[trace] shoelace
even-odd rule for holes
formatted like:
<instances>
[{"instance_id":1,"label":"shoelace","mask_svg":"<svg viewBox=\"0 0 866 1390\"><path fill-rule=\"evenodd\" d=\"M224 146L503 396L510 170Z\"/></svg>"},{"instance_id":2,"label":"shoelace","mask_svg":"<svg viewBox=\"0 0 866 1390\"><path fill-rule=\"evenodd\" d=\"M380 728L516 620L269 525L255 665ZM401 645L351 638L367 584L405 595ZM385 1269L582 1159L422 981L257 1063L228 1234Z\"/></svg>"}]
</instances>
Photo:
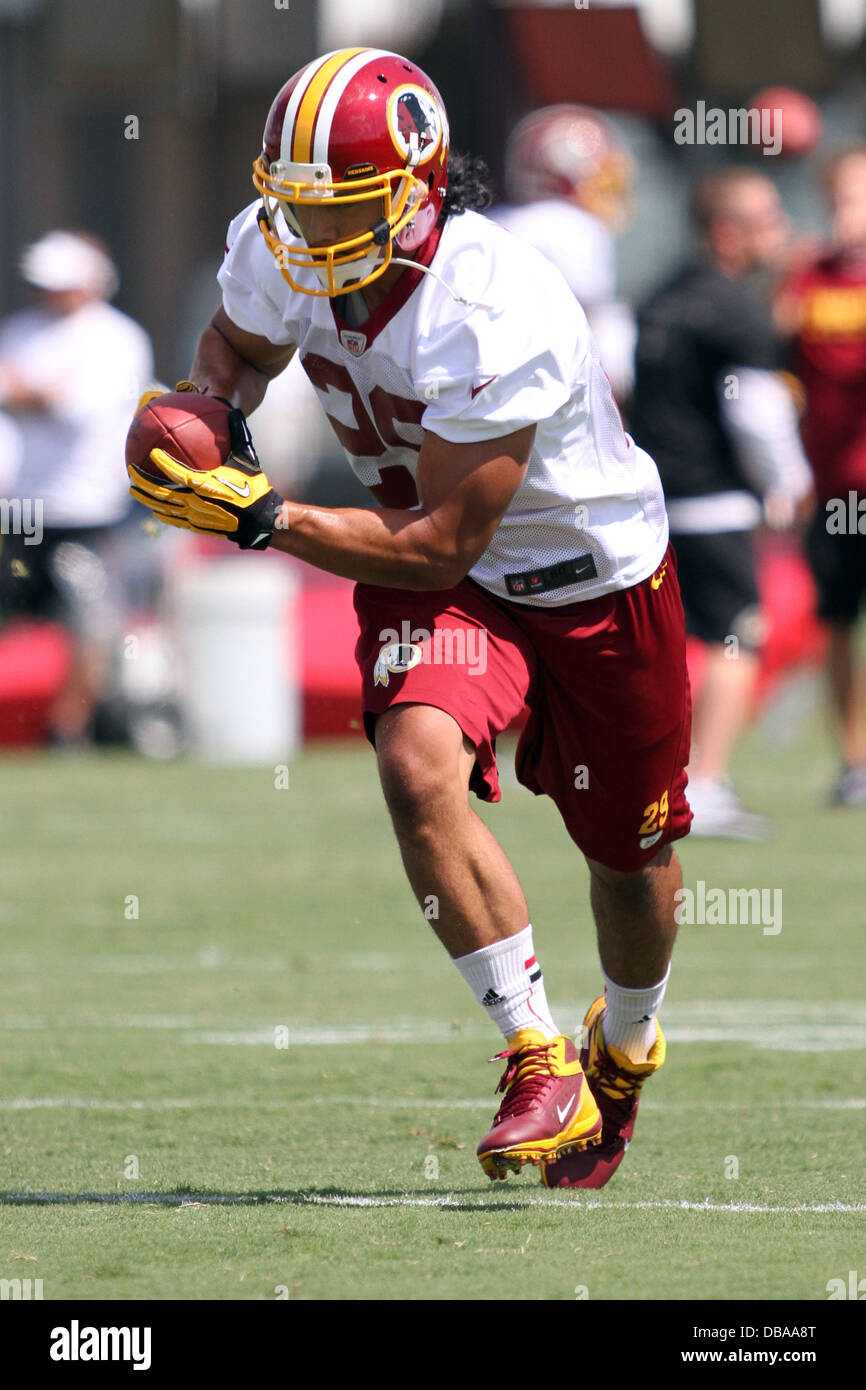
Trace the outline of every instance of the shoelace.
<instances>
[{"instance_id":1,"label":"shoelace","mask_svg":"<svg viewBox=\"0 0 866 1390\"><path fill-rule=\"evenodd\" d=\"M644 1078L631 1077L618 1068L608 1054L599 1050L595 1059L592 1078L595 1085L604 1090L606 1095L615 1102L624 1106L630 1106L641 1090Z\"/></svg>"},{"instance_id":2,"label":"shoelace","mask_svg":"<svg viewBox=\"0 0 866 1390\"><path fill-rule=\"evenodd\" d=\"M494 1094L507 1093L496 1118L500 1120L524 1113L541 1100L552 1079L549 1061L550 1046L533 1046L514 1051L508 1050L493 1057L490 1061L507 1059L508 1063Z\"/></svg>"}]
</instances>

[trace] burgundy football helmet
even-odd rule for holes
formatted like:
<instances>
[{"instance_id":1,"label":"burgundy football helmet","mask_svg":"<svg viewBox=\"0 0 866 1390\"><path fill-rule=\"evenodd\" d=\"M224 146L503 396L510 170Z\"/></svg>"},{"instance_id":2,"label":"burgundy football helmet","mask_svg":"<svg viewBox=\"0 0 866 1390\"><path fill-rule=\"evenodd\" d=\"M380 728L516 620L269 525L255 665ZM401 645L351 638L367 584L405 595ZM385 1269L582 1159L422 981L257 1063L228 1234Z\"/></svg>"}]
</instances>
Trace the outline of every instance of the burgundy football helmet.
<instances>
[{"instance_id":1,"label":"burgundy football helmet","mask_svg":"<svg viewBox=\"0 0 866 1390\"><path fill-rule=\"evenodd\" d=\"M632 163L611 125L600 112L578 105L562 104L534 111L518 123L509 137L506 149L506 186L512 202L523 203L550 198L570 199L600 217L616 230L629 220L633 174Z\"/></svg>"},{"instance_id":2,"label":"burgundy football helmet","mask_svg":"<svg viewBox=\"0 0 866 1390\"><path fill-rule=\"evenodd\" d=\"M347 48L317 58L291 77L275 97L265 126L262 155L255 161L253 181L263 200L258 225L285 278L293 288L308 294L335 296L350 284L354 290L372 282L389 267L394 242L404 253L418 249L435 227L446 189L449 130L445 108L437 88L421 69L397 54L373 48ZM327 246L313 247L306 244L294 208L320 204L323 199L370 203L370 229ZM323 288L315 289L299 281L293 271L313 268Z\"/></svg>"}]
</instances>

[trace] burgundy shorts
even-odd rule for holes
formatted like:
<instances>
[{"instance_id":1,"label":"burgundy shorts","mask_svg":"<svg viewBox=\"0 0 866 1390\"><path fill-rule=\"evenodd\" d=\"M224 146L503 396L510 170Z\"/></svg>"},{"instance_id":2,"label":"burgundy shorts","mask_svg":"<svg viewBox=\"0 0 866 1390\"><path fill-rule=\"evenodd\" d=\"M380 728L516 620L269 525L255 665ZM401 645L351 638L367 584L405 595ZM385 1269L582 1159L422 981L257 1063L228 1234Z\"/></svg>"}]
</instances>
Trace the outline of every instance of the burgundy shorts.
<instances>
[{"instance_id":1,"label":"burgundy shorts","mask_svg":"<svg viewBox=\"0 0 866 1390\"><path fill-rule=\"evenodd\" d=\"M573 840L588 857L620 871L635 871L652 860L664 844L687 835L692 816L685 795L691 708L686 662L684 620L672 547L654 575L627 590L557 608L526 607L497 598L468 579L449 591L419 592L357 584L355 606L361 630L355 653L362 676L365 729L373 743L376 717L394 705L419 702L449 713L475 746L476 760L469 786L484 800L501 800L495 753L496 738L527 706L529 714L516 750L517 779L533 793L552 797Z\"/></svg>"}]
</instances>

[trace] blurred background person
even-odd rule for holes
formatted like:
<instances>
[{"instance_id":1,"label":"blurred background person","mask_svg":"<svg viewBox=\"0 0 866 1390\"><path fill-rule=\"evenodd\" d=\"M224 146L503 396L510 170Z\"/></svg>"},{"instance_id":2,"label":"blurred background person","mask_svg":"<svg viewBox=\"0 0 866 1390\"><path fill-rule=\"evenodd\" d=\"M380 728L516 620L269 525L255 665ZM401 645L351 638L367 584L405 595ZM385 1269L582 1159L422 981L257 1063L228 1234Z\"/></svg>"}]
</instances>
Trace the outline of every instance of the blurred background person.
<instances>
[{"instance_id":1,"label":"blurred background person","mask_svg":"<svg viewBox=\"0 0 866 1390\"><path fill-rule=\"evenodd\" d=\"M703 177L696 186L692 209L700 241L700 256L655 292L640 314L631 430L637 442L656 458L664 485L689 634L707 645L705 667L695 703L688 795L695 815L691 834L760 840L768 832L765 820L745 809L727 779L731 755L750 714L763 634L755 561L754 532L764 522L779 531L791 526L811 484L790 389L778 372L782 361L769 310L749 281L783 265L789 238L788 222L773 183L754 170L730 167Z\"/></svg>"},{"instance_id":2,"label":"blurred background person","mask_svg":"<svg viewBox=\"0 0 866 1390\"><path fill-rule=\"evenodd\" d=\"M804 445L814 473L817 505L807 540L807 552L818 592L819 616L828 624L830 636L827 672L843 767L832 794L840 804L866 806L866 709L862 666L856 655L856 624L866 596L866 142L841 148L827 163L824 181L832 219L832 246L788 279L783 287L776 310L780 329L793 335L791 365L805 389L806 404L802 425Z\"/></svg>"},{"instance_id":3,"label":"blurred background person","mask_svg":"<svg viewBox=\"0 0 866 1390\"><path fill-rule=\"evenodd\" d=\"M105 559L108 538L130 511L123 460L126 431L136 400L153 373L151 342L143 329L107 302L118 286L117 272L105 244L86 232L56 229L28 247L21 258L21 275L35 293L36 306L13 314L0 323L0 410L15 426L20 462L8 495L40 517L39 544L23 534L4 534L0 551L0 623L27 613L60 617L73 643L67 682L53 703L49 721L56 742L74 744L88 739L96 705L109 677L112 651L118 640L119 607L117 589Z\"/></svg>"},{"instance_id":4,"label":"blurred background person","mask_svg":"<svg viewBox=\"0 0 866 1390\"><path fill-rule=\"evenodd\" d=\"M632 217L633 163L609 121L599 112L582 106L563 103L533 112L520 121L509 137L505 152L505 181L509 202L492 209L491 218L538 249L558 267L586 313L598 345L599 354L620 404L632 394L635 327L631 308L617 297L616 236L625 230Z\"/></svg>"}]
</instances>

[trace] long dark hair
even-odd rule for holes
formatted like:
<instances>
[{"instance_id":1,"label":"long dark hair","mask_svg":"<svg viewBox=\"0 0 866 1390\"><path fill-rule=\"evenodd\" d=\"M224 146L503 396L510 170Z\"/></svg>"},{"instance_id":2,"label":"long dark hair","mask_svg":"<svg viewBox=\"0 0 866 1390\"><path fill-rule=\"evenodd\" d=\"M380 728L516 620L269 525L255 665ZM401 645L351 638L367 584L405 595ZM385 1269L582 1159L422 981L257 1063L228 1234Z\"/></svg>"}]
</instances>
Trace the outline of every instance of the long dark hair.
<instances>
[{"instance_id":1,"label":"long dark hair","mask_svg":"<svg viewBox=\"0 0 866 1390\"><path fill-rule=\"evenodd\" d=\"M448 182L439 219L440 226L449 216L461 214L467 210L481 211L492 205L493 195L488 167L481 158L473 154L451 151L448 158Z\"/></svg>"}]
</instances>

